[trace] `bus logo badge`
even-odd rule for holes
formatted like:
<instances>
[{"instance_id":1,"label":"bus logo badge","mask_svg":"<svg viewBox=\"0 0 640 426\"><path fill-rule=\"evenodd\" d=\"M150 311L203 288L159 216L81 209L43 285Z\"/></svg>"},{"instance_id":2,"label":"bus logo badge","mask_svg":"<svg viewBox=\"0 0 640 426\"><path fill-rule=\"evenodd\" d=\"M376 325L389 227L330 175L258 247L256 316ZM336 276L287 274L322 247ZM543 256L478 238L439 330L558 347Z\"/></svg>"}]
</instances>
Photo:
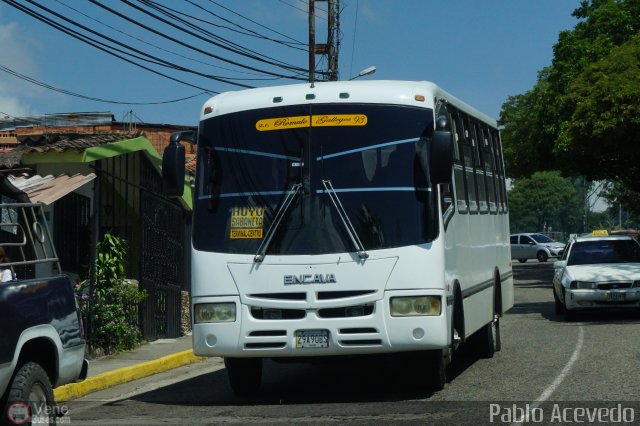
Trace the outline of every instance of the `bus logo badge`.
<instances>
[{"instance_id":1,"label":"bus logo badge","mask_svg":"<svg viewBox=\"0 0 640 426\"><path fill-rule=\"evenodd\" d=\"M334 274L328 273L330 274L312 274L290 275L284 275L284 285L295 285L318 284L322 284L337 283L336 279Z\"/></svg>"}]
</instances>

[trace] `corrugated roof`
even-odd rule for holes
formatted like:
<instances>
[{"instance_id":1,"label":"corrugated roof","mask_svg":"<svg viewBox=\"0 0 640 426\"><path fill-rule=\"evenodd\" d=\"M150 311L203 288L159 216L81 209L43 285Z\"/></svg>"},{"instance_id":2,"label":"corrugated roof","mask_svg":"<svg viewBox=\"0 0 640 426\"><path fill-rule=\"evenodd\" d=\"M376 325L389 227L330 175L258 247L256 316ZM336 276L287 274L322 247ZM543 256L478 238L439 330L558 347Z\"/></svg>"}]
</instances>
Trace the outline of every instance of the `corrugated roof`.
<instances>
[{"instance_id":1,"label":"corrugated roof","mask_svg":"<svg viewBox=\"0 0 640 426\"><path fill-rule=\"evenodd\" d=\"M44 176L36 175L28 177L24 176L8 176L9 182L15 187L25 193L31 202L36 203L40 202L46 205L50 205L57 200L81 187L97 177L93 172L86 175L78 174L71 176L67 174L61 174L57 176L50 175Z\"/></svg>"}]
</instances>

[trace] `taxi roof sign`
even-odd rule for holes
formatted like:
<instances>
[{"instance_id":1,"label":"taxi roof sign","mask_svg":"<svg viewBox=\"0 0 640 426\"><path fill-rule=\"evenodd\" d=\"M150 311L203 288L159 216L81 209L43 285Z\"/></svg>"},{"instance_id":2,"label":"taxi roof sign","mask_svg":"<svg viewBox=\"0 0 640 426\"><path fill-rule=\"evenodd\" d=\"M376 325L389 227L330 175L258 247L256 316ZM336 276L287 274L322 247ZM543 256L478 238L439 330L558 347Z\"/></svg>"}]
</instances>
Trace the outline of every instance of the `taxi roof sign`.
<instances>
[{"instance_id":1,"label":"taxi roof sign","mask_svg":"<svg viewBox=\"0 0 640 426\"><path fill-rule=\"evenodd\" d=\"M593 230L591 235L594 236L608 236L609 234L608 230L604 229L606 230Z\"/></svg>"}]
</instances>

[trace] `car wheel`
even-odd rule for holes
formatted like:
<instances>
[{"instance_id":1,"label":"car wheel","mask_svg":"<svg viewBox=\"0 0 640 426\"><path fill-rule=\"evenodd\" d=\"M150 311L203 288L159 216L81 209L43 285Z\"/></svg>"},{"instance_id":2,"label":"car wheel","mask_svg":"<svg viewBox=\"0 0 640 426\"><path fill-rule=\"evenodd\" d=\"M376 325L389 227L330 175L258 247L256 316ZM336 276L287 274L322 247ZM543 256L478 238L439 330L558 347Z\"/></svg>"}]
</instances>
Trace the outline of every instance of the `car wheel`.
<instances>
[{"instance_id":1,"label":"car wheel","mask_svg":"<svg viewBox=\"0 0 640 426\"><path fill-rule=\"evenodd\" d=\"M576 317L577 314L575 310L573 310L567 309L565 306L564 313L564 317L565 321L570 322L575 321Z\"/></svg>"},{"instance_id":2,"label":"car wheel","mask_svg":"<svg viewBox=\"0 0 640 426\"><path fill-rule=\"evenodd\" d=\"M225 357L224 361L231 387L237 396L248 396L256 394L261 384L262 372L262 358L229 358Z\"/></svg>"},{"instance_id":3,"label":"car wheel","mask_svg":"<svg viewBox=\"0 0 640 426\"><path fill-rule=\"evenodd\" d=\"M555 313L559 315L563 314L565 311L564 305L563 304L558 297L555 291L555 289L553 289L554 300L555 304Z\"/></svg>"},{"instance_id":4,"label":"car wheel","mask_svg":"<svg viewBox=\"0 0 640 426\"><path fill-rule=\"evenodd\" d=\"M539 262L546 262L548 258L548 257L547 253L543 251L539 251L537 254L537 258Z\"/></svg>"},{"instance_id":5,"label":"car wheel","mask_svg":"<svg viewBox=\"0 0 640 426\"><path fill-rule=\"evenodd\" d=\"M527 262L527 259L526 258L524 259L519 259L517 260L521 263L523 263Z\"/></svg>"},{"instance_id":6,"label":"car wheel","mask_svg":"<svg viewBox=\"0 0 640 426\"><path fill-rule=\"evenodd\" d=\"M564 294L564 290L563 289L564 313L564 317L565 321L570 322L575 320L577 315L577 311L574 309L568 309L566 303L566 294Z\"/></svg>"},{"instance_id":7,"label":"car wheel","mask_svg":"<svg viewBox=\"0 0 640 426\"><path fill-rule=\"evenodd\" d=\"M39 364L32 362L28 362L21 367L13 378L6 402L10 405L17 402L27 404L31 416L37 415L45 417L50 417L46 413L52 413L55 406L55 402L51 383L47 374ZM52 418L49 420L56 420Z\"/></svg>"}]
</instances>

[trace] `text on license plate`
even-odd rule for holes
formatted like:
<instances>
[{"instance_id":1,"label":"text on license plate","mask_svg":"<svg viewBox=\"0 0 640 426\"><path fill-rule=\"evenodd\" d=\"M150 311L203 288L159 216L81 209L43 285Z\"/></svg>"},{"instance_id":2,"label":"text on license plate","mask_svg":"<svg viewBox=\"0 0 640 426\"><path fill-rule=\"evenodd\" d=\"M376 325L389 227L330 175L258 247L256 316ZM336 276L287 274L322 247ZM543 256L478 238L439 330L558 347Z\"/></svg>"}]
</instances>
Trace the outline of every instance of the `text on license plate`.
<instances>
[{"instance_id":1,"label":"text on license plate","mask_svg":"<svg viewBox=\"0 0 640 426\"><path fill-rule=\"evenodd\" d=\"M295 332L295 344L296 348L325 348L329 347L329 330L300 330Z\"/></svg>"},{"instance_id":2,"label":"text on license plate","mask_svg":"<svg viewBox=\"0 0 640 426\"><path fill-rule=\"evenodd\" d=\"M613 291L609 291L607 294L607 298L610 300L616 301L620 301L625 300L625 296L626 294L622 292Z\"/></svg>"}]
</instances>

